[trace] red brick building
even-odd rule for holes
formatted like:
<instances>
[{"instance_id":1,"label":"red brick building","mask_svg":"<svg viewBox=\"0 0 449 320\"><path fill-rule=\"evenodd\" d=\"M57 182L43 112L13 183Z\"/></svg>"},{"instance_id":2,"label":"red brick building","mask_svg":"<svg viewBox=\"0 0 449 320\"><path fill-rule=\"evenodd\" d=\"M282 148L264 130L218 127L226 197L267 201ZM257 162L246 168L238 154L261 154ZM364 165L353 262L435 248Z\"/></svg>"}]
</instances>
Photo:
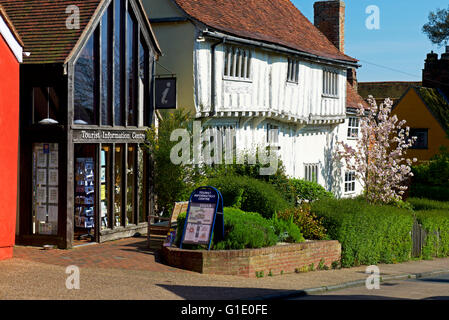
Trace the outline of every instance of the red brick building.
<instances>
[{"instance_id":1,"label":"red brick building","mask_svg":"<svg viewBox=\"0 0 449 320\"><path fill-rule=\"evenodd\" d=\"M1 74L0 79L0 144L2 148L0 159L0 201L2 204L2 209L0 212L0 260L6 259L12 257L15 235L17 206L18 146L19 120L19 65L22 60L22 52L23 44L2 7L0 5L0 70Z\"/></svg>"}]
</instances>

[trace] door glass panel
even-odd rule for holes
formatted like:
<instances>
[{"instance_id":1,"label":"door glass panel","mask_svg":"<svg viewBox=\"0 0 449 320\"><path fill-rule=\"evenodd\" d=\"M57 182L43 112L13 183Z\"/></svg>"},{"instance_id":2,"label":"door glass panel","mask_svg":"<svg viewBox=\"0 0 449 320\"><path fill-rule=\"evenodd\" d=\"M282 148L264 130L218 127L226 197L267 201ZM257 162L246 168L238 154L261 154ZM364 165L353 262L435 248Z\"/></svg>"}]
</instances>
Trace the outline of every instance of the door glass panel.
<instances>
[{"instance_id":1,"label":"door glass panel","mask_svg":"<svg viewBox=\"0 0 449 320\"><path fill-rule=\"evenodd\" d=\"M32 192L33 196L32 228L33 234L50 235L58 235L58 211L59 197L58 193L59 189L59 177L58 148L58 144L44 143L35 143L33 146L33 161L32 184L33 188Z\"/></svg>"},{"instance_id":2,"label":"door glass panel","mask_svg":"<svg viewBox=\"0 0 449 320\"><path fill-rule=\"evenodd\" d=\"M96 186L96 151L97 149L95 145L75 145L75 195L74 230L75 240L95 240L95 217L97 201L96 200L97 191Z\"/></svg>"},{"instance_id":3,"label":"door glass panel","mask_svg":"<svg viewBox=\"0 0 449 320\"><path fill-rule=\"evenodd\" d=\"M101 149L101 159L100 166L101 164L100 181L100 197L101 205L100 209L101 215L101 228L102 230L110 228L112 219L111 220L110 204L111 198L110 194L111 186L111 169L112 161L111 163L112 155L112 147L109 145L103 145Z\"/></svg>"},{"instance_id":4,"label":"door glass panel","mask_svg":"<svg viewBox=\"0 0 449 320\"><path fill-rule=\"evenodd\" d=\"M147 208L145 204L147 198L146 185L145 180L146 182L146 163L144 158L146 154L145 150L143 146L140 146L138 152L138 184L139 206L139 223L146 222L146 212Z\"/></svg>"},{"instance_id":5,"label":"door glass panel","mask_svg":"<svg viewBox=\"0 0 449 320\"><path fill-rule=\"evenodd\" d=\"M115 173L114 192L115 192L114 197L114 218L113 223L116 228L122 226L122 201L123 187L122 189L123 181L123 159L124 145L117 145L115 149L115 165L114 169Z\"/></svg>"},{"instance_id":6,"label":"door glass panel","mask_svg":"<svg viewBox=\"0 0 449 320\"><path fill-rule=\"evenodd\" d=\"M127 179L127 219L126 224L135 224L134 212L135 194L135 189L136 175L135 171L136 155L136 148L133 144L128 146L128 150Z\"/></svg>"}]
</instances>

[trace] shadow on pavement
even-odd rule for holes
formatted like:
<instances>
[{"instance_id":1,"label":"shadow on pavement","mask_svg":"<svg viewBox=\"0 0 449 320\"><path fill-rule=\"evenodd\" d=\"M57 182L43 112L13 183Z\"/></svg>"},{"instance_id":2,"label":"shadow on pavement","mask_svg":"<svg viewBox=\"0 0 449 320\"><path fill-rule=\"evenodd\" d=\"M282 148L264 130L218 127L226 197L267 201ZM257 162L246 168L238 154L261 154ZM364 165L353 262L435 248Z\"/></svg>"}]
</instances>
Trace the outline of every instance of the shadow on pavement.
<instances>
[{"instance_id":1,"label":"shadow on pavement","mask_svg":"<svg viewBox=\"0 0 449 320\"><path fill-rule=\"evenodd\" d=\"M257 300L264 299L268 297L272 299L279 299L279 296L297 293L297 291L276 289L256 288L247 288L225 287L188 286L176 285L158 284L158 286L171 292L187 300Z\"/></svg>"}]
</instances>

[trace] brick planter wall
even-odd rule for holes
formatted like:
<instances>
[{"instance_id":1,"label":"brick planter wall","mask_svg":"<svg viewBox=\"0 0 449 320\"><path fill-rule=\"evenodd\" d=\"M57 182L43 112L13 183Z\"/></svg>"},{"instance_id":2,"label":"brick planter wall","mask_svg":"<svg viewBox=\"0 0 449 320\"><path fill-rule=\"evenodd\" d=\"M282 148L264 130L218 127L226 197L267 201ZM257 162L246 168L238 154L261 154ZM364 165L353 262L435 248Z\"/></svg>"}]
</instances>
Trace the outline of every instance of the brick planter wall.
<instances>
[{"instance_id":1,"label":"brick planter wall","mask_svg":"<svg viewBox=\"0 0 449 320\"><path fill-rule=\"evenodd\" d=\"M162 248L162 258L165 263L171 266L189 270L205 274L232 275L247 277L256 277L256 272L263 271L265 276L271 271L273 275L278 275L282 273L294 273L296 269L313 264L316 269L323 258L325 263L329 268L334 261L340 261L341 257L341 244L337 241L309 241L303 243L277 246L268 248L221 251L191 250L183 250L176 248Z\"/></svg>"}]
</instances>

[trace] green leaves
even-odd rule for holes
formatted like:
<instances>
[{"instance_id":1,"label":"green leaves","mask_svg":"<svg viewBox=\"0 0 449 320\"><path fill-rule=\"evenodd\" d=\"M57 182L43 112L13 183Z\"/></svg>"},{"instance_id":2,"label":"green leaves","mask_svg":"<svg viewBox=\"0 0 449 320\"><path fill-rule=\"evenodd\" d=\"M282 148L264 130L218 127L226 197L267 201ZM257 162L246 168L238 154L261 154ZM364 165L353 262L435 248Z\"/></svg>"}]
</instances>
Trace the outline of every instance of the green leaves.
<instances>
[{"instance_id":1,"label":"green leaves","mask_svg":"<svg viewBox=\"0 0 449 320\"><path fill-rule=\"evenodd\" d=\"M342 267L349 267L363 265L370 265L380 263L395 263L409 260L411 255L412 241L410 233L412 229L414 218L410 211L390 206L383 206L371 205L362 200L346 199L339 200L325 199L312 203L312 212L321 217L331 239L338 240L342 245Z\"/></svg>"},{"instance_id":2,"label":"green leaves","mask_svg":"<svg viewBox=\"0 0 449 320\"><path fill-rule=\"evenodd\" d=\"M432 43L439 45L441 45L449 40L449 8L447 9L437 9L436 11L429 14L429 22L424 25L422 31L428 36Z\"/></svg>"}]
</instances>

